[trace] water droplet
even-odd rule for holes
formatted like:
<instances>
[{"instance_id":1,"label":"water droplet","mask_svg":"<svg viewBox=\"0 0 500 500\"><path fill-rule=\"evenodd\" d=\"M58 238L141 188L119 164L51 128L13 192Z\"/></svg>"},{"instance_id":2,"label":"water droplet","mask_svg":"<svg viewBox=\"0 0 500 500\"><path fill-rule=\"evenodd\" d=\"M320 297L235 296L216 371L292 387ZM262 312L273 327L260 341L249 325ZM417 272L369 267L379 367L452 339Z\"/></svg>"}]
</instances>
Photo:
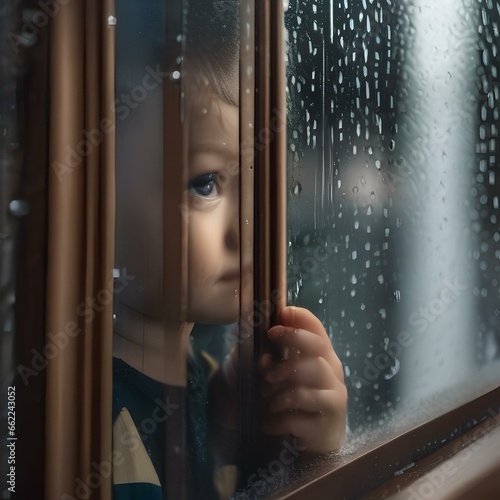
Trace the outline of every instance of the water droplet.
<instances>
[{"instance_id":1,"label":"water droplet","mask_svg":"<svg viewBox=\"0 0 500 500\"><path fill-rule=\"evenodd\" d=\"M176 70L170 74L170 77L171 81L179 81L181 77L181 75L180 71Z\"/></svg>"},{"instance_id":2,"label":"water droplet","mask_svg":"<svg viewBox=\"0 0 500 500\"><path fill-rule=\"evenodd\" d=\"M10 202L9 207L10 214L16 217L21 217L25 216L29 214L31 209L29 202L28 202L24 200L14 200Z\"/></svg>"}]
</instances>

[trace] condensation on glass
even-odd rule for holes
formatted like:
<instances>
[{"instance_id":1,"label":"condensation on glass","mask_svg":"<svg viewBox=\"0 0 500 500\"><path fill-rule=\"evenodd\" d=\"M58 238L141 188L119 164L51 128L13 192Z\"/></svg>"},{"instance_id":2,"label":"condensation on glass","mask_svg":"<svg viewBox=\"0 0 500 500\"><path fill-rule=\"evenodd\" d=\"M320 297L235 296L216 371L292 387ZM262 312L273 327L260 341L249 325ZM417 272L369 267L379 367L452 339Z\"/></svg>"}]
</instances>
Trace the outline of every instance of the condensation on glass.
<instances>
[{"instance_id":1,"label":"condensation on glass","mask_svg":"<svg viewBox=\"0 0 500 500\"><path fill-rule=\"evenodd\" d=\"M292 0L287 10L289 118L288 133L288 226L289 239L288 302L310 308L323 322L343 363L349 396L349 426L354 436L363 430L409 424L400 415L411 413L420 422L432 416L482 392L499 377L500 217L498 168L500 81L499 29L500 5L492 0L465 0L461 2L340 0L310 1Z\"/></svg>"}]
</instances>

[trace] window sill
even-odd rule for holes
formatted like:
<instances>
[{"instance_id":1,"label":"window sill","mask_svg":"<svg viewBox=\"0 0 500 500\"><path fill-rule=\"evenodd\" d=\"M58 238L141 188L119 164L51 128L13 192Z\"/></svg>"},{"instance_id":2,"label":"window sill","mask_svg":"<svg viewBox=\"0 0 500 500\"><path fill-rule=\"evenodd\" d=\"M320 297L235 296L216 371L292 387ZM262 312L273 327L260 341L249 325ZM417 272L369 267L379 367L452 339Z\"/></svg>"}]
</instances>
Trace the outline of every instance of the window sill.
<instances>
[{"instance_id":1,"label":"window sill","mask_svg":"<svg viewBox=\"0 0 500 500\"><path fill-rule=\"evenodd\" d=\"M267 498L301 500L331 498L332 492L339 498L383 498L396 494L404 496L396 498L410 498L412 483L421 479L427 481L425 474L436 472L442 465L443 461L448 461L449 478L444 482L451 488L458 479L465 479L466 475L459 472L451 475L452 464L457 470L464 456L470 456L470 452L481 443L494 438L496 445L491 448L491 453L498 449L500 438L500 386L493 390L457 408L397 436L346 457L337 457L325 461L321 471L317 462L309 468L312 474L302 474L300 479L291 483ZM476 454L479 460L482 453L473 454L474 469L470 460L463 463L466 468L471 469L469 482L461 487L468 491L480 482L485 481L485 487L493 487L498 484L493 471L500 469L500 460L488 458L476 464ZM416 496L414 500L433 497ZM482 437L489 430L493 431L486 436ZM489 443L485 450L490 449Z\"/></svg>"},{"instance_id":2,"label":"window sill","mask_svg":"<svg viewBox=\"0 0 500 500\"><path fill-rule=\"evenodd\" d=\"M422 459L400 477L391 479L362 498L367 499L391 498L397 500L445 499L496 498L500 489L500 416L488 419L465 434L447 444L432 454Z\"/></svg>"}]
</instances>

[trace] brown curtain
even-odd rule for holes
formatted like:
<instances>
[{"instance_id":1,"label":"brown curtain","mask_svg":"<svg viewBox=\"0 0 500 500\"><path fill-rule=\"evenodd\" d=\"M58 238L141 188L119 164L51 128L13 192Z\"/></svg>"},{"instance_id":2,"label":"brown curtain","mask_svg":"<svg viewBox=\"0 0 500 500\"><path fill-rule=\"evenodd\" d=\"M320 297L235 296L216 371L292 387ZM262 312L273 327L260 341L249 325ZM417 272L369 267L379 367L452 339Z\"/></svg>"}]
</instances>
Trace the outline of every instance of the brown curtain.
<instances>
[{"instance_id":1,"label":"brown curtain","mask_svg":"<svg viewBox=\"0 0 500 500\"><path fill-rule=\"evenodd\" d=\"M59 11L53 16L51 28L50 73L50 163L49 174L47 304L46 318L47 344L58 344L57 356L48 354L46 414L46 499L75 498L110 499L111 495L112 318L114 233L114 39L114 2L110 0L71 0L59 4Z\"/></svg>"}]
</instances>

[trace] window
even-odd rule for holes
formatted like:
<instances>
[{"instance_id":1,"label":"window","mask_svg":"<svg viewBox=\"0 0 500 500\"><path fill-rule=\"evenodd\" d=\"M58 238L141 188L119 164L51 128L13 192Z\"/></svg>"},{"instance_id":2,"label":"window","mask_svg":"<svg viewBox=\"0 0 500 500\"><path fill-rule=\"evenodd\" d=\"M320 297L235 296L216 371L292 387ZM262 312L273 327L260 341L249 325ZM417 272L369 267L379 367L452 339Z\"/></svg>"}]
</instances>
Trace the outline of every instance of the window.
<instances>
[{"instance_id":1,"label":"window","mask_svg":"<svg viewBox=\"0 0 500 500\"><path fill-rule=\"evenodd\" d=\"M374 444L387 435L395 436L464 404L498 385L498 354L495 303L498 269L494 247L497 204L495 186L496 121L495 7L467 2L457 10L443 4L442 11L425 2L364 2L350 3L289 1L283 22L287 38L287 229L288 241L287 302L308 308L322 320L343 363L349 398L349 437L346 449L358 454L367 435ZM177 146L165 135L161 107L165 94L158 88L132 111L146 140L137 142L124 135L121 161L133 170L132 175L119 174L129 186L123 199L135 212L122 218L124 230L131 231L133 219L139 232L151 231L137 207L141 204L160 215L166 165L162 173L162 153ZM264 138L255 133L248 136L256 148L255 166L256 204L254 225L256 242L255 307L265 302L275 288L276 248L261 215L275 212L265 192L277 183L266 170L279 156L279 145L259 150ZM143 75L147 57L151 68L168 44L161 19L169 15L155 3L156 13L141 5L121 15L136 28L124 29L124 68L134 65L138 80L131 79L131 69L123 69L124 95L131 94ZM261 131L273 110L257 96L268 93L278 103L279 70L272 74L270 84L267 63L246 52L240 63L240 78L248 78L248 86L240 81L240 112ZM195 349L207 350L221 362L228 348L239 343L241 372L254 372L262 335L255 311L252 320L259 333L252 341L228 331L223 337L211 329L193 337ZM243 448L256 454L254 409L260 400L252 379L239 374ZM158 256L149 261L149 272L157 281L146 286L138 280L127 290L147 309L146 295L162 304L160 272L155 270L162 257L162 217L156 227ZM261 27L278 22L268 6L255 5L258 54L266 53L277 69L279 65L269 39L276 34ZM183 66L177 58L178 68L169 67L170 80L178 69L181 108L180 141L189 151L189 76L182 84ZM145 237L127 237L118 249L144 259ZM172 41L172 57L187 53L193 40L188 28L184 38ZM241 199L253 180L252 161L240 173ZM253 3L242 3L242 9L252 22ZM270 473L264 484L283 481L283 476ZM184 23L197 4L184 4ZM253 98L248 97L254 84L258 90L253 113ZM252 461L245 464L248 478L256 466ZM146 157L141 151L151 155L141 170L135 167ZM251 210L239 219L252 222ZM141 241L141 246L129 245L130 240ZM137 196L137 203L130 204L130 196ZM221 24L228 12L220 12ZM250 145L241 135L240 144ZM249 239L240 234L242 245ZM136 64L130 55L137 52ZM138 188L148 181L151 187Z\"/></svg>"},{"instance_id":2,"label":"window","mask_svg":"<svg viewBox=\"0 0 500 500\"><path fill-rule=\"evenodd\" d=\"M348 0L105 0L98 2L20 2L0 10L1 62L2 175L5 181L1 238L17 251L2 248L3 289L2 384L18 387L19 434L17 488L31 498L82 498L92 494L108 499L147 489L164 498L312 498L382 496L402 488L422 499L442 486L414 480L440 462L445 479L456 479L462 471L439 456L495 457L485 442L497 443L499 405L499 345L500 245L498 161L500 4L496 1ZM291 354L266 334L285 302L311 311L320 320L342 364L348 396L347 439L340 451L311 456L291 433L271 437L260 427L267 408L262 354L283 367ZM482 478L495 490L493 466L483 459L468 487ZM26 443L44 450L38 461ZM21 481L29 469L33 482ZM6 272L16 261L16 276ZM481 447L462 449L470 441Z\"/></svg>"},{"instance_id":3,"label":"window","mask_svg":"<svg viewBox=\"0 0 500 500\"><path fill-rule=\"evenodd\" d=\"M494 396L499 378L497 301L499 269L497 255L498 212L496 177L498 72L497 47L498 6L493 2L464 2L459 6L426 2L314 2L286 1L288 112L288 302L308 308L321 318L344 365L349 397L349 440L339 456L294 467L287 480L270 467L267 478L277 487L276 498L302 487L296 498L315 497L333 489L355 497L408 467L445 441L467 430L475 422L499 412ZM371 468L374 472L361 483L351 479ZM247 491L250 496L267 492L265 483ZM386 443L379 453L362 454L380 442ZM307 482L325 474L323 491L319 480L307 487ZM351 459L353 468L338 469ZM279 493L284 481L291 484Z\"/></svg>"},{"instance_id":4,"label":"window","mask_svg":"<svg viewBox=\"0 0 500 500\"><path fill-rule=\"evenodd\" d=\"M288 35L288 83L289 95L288 160L289 302L310 308L324 323L343 362L348 390L350 439L345 454L355 457L363 447L427 422L499 386L498 339L498 208L497 162L498 136L498 3L492 2L433 3L424 1L404 2L332 2L289 1L286 16ZM400 454L392 454L389 446L382 450L391 474L413 463L416 454L406 455L400 439ZM420 445L420 450L433 449L435 439L445 440L468 427L465 421ZM352 495L368 490L371 479L359 487L345 479L335 486ZM477 403L477 415L497 413L498 407L491 398L486 408ZM308 476L316 477L320 468L316 462ZM364 469L352 468L351 475Z\"/></svg>"}]
</instances>

